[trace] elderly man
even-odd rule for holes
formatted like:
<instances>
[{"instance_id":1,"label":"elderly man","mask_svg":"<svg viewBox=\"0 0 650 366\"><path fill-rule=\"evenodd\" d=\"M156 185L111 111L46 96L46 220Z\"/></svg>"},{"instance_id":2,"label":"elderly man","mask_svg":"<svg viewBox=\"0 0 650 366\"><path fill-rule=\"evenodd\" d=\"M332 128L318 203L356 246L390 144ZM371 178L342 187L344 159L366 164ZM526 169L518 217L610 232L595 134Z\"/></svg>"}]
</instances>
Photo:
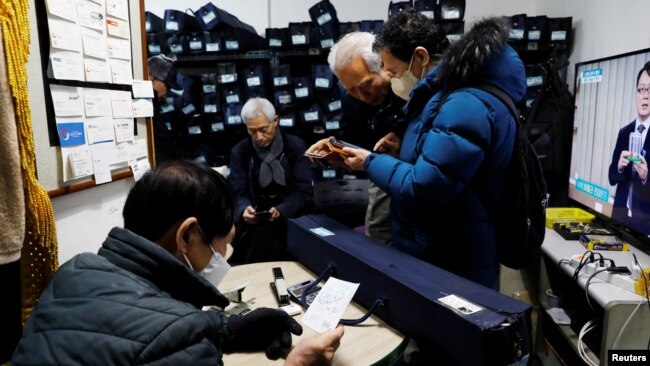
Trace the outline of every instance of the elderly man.
<instances>
[{"instance_id":1,"label":"elderly man","mask_svg":"<svg viewBox=\"0 0 650 366\"><path fill-rule=\"evenodd\" d=\"M353 32L341 38L331 49L328 59L330 67L339 80L345 91L342 101L343 114L342 123L344 130L343 138L347 141L370 150L383 151L383 146L375 146L380 139L390 133L386 144L399 141L405 127L402 108L406 102L392 92L388 75L381 70L381 60L372 47L376 36L366 32ZM389 213L390 197L371 182L369 188L369 202L365 219L366 235L384 243L390 243L390 232ZM315 145L323 144L323 140Z\"/></svg>"},{"instance_id":2,"label":"elderly man","mask_svg":"<svg viewBox=\"0 0 650 366\"><path fill-rule=\"evenodd\" d=\"M286 219L306 214L313 206L312 172L309 161L303 156L306 149L304 142L298 137L283 133L278 128L278 118L274 107L268 100L261 98L252 98L244 104L241 115L250 137L243 140L234 147L231 154L229 181L233 188L236 198L236 209L235 213L238 235L233 243L234 253L231 261L235 263L246 263L287 259L286 246Z\"/></svg>"}]
</instances>

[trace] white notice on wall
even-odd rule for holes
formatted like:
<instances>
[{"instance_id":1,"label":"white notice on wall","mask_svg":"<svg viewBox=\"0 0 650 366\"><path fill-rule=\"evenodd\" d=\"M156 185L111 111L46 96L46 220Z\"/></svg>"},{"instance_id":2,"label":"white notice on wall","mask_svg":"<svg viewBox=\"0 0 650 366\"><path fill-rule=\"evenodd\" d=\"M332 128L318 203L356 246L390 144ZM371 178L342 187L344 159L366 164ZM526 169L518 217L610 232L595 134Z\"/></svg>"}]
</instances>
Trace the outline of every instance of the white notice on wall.
<instances>
[{"instance_id":1,"label":"white notice on wall","mask_svg":"<svg viewBox=\"0 0 650 366\"><path fill-rule=\"evenodd\" d=\"M127 0L107 0L106 7L108 15L110 15L126 20L128 19L128 5Z\"/></svg>"},{"instance_id":2,"label":"white notice on wall","mask_svg":"<svg viewBox=\"0 0 650 366\"><path fill-rule=\"evenodd\" d=\"M112 116L111 98L107 98L106 95L102 95L99 93L90 93L86 92L84 95L84 102L86 115L87 117L106 116Z\"/></svg>"},{"instance_id":3,"label":"white notice on wall","mask_svg":"<svg viewBox=\"0 0 650 366\"><path fill-rule=\"evenodd\" d=\"M108 56L112 58L122 59L129 60L131 59L131 45L129 40L120 39L118 38L108 37L107 41L108 47Z\"/></svg>"},{"instance_id":4,"label":"white notice on wall","mask_svg":"<svg viewBox=\"0 0 650 366\"><path fill-rule=\"evenodd\" d=\"M77 23L77 17L76 0L47 0L46 4L47 6L48 13L65 19Z\"/></svg>"},{"instance_id":5,"label":"white notice on wall","mask_svg":"<svg viewBox=\"0 0 650 366\"><path fill-rule=\"evenodd\" d=\"M109 63L111 70L111 76L113 84L119 84L132 85L132 74L131 65L129 61L118 60L114 59L109 59Z\"/></svg>"},{"instance_id":6,"label":"white notice on wall","mask_svg":"<svg viewBox=\"0 0 650 366\"><path fill-rule=\"evenodd\" d=\"M327 330L333 329L336 327L358 288L359 284L340 280L334 277L330 277L311 304L302 318L302 323L308 326L317 332L321 333Z\"/></svg>"},{"instance_id":7,"label":"white notice on wall","mask_svg":"<svg viewBox=\"0 0 650 366\"><path fill-rule=\"evenodd\" d=\"M62 148L62 153L68 156L68 162L72 175L68 177L70 179L63 179L65 180L74 179L87 176L93 173L92 166L92 160L90 147L87 145L81 145L73 148Z\"/></svg>"},{"instance_id":8,"label":"white notice on wall","mask_svg":"<svg viewBox=\"0 0 650 366\"><path fill-rule=\"evenodd\" d=\"M80 52L63 51L52 49L50 55L50 59L54 78L60 80L73 80L84 81L85 77L83 63L83 58Z\"/></svg>"},{"instance_id":9,"label":"white notice on wall","mask_svg":"<svg viewBox=\"0 0 650 366\"><path fill-rule=\"evenodd\" d=\"M103 33L104 26L105 22L105 14L102 6L99 4L85 0L79 0L77 3L77 9L79 25L84 27L101 31Z\"/></svg>"},{"instance_id":10,"label":"white notice on wall","mask_svg":"<svg viewBox=\"0 0 650 366\"><path fill-rule=\"evenodd\" d=\"M152 81L148 80L132 80L132 90L134 98L152 98L154 97Z\"/></svg>"},{"instance_id":11,"label":"white notice on wall","mask_svg":"<svg viewBox=\"0 0 650 366\"><path fill-rule=\"evenodd\" d=\"M81 51L81 40L79 28L76 24L61 20L50 18L49 17L48 22L50 41L51 46L54 48L72 51Z\"/></svg>"},{"instance_id":12,"label":"white notice on wall","mask_svg":"<svg viewBox=\"0 0 650 366\"><path fill-rule=\"evenodd\" d=\"M57 85L51 85L51 93L55 114L56 117L79 116L83 116L84 107L83 102L83 97L80 92L80 89L76 88L65 87Z\"/></svg>"},{"instance_id":13,"label":"white notice on wall","mask_svg":"<svg viewBox=\"0 0 650 366\"><path fill-rule=\"evenodd\" d=\"M106 21L107 27L107 31L109 35L117 37L126 39L130 38L130 34L129 23L126 21L115 18L109 17Z\"/></svg>"},{"instance_id":14,"label":"white notice on wall","mask_svg":"<svg viewBox=\"0 0 650 366\"><path fill-rule=\"evenodd\" d=\"M117 143L125 142L134 140L134 134L133 119L114 119L115 137Z\"/></svg>"},{"instance_id":15,"label":"white notice on wall","mask_svg":"<svg viewBox=\"0 0 650 366\"><path fill-rule=\"evenodd\" d=\"M149 117L153 117L154 113L153 112L153 104L151 99L133 99L133 118Z\"/></svg>"},{"instance_id":16,"label":"white notice on wall","mask_svg":"<svg viewBox=\"0 0 650 366\"><path fill-rule=\"evenodd\" d=\"M84 69L86 81L91 82L95 82L108 83L111 79L110 74L110 70L109 66L107 62L102 60L88 58L84 58Z\"/></svg>"},{"instance_id":17,"label":"white notice on wall","mask_svg":"<svg viewBox=\"0 0 650 366\"><path fill-rule=\"evenodd\" d=\"M96 57L102 59L106 59L107 55L107 38L102 34L92 30L86 29L82 29L81 33L83 42L84 54L88 56Z\"/></svg>"},{"instance_id":18,"label":"white notice on wall","mask_svg":"<svg viewBox=\"0 0 650 366\"><path fill-rule=\"evenodd\" d=\"M113 123L112 124L113 120L109 118L96 118L86 121L86 125L87 135L88 144L94 144L101 143L109 141L113 141L115 139Z\"/></svg>"},{"instance_id":19,"label":"white notice on wall","mask_svg":"<svg viewBox=\"0 0 650 366\"><path fill-rule=\"evenodd\" d=\"M96 184L111 182L112 180L110 169L110 158L114 152L115 148L114 141L99 143L91 145L93 168Z\"/></svg>"},{"instance_id":20,"label":"white notice on wall","mask_svg":"<svg viewBox=\"0 0 650 366\"><path fill-rule=\"evenodd\" d=\"M133 111L132 100L128 94L126 97L120 97L114 96L111 101L112 107L112 112L113 118L133 118Z\"/></svg>"},{"instance_id":21,"label":"white notice on wall","mask_svg":"<svg viewBox=\"0 0 650 366\"><path fill-rule=\"evenodd\" d=\"M148 159L139 159L141 160L137 160L129 161L129 165L131 168L134 176L134 180L137 181L147 172L151 170L151 168Z\"/></svg>"}]
</instances>

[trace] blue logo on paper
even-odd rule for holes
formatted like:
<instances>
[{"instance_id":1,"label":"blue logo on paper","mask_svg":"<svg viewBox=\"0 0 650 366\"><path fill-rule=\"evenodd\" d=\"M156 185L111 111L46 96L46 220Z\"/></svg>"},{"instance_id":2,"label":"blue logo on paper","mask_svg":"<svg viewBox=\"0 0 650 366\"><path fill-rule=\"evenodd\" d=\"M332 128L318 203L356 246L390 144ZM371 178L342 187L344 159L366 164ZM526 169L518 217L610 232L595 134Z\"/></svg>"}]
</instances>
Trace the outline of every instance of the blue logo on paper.
<instances>
[{"instance_id":1,"label":"blue logo on paper","mask_svg":"<svg viewBox=\"0 0 650 366\"><path fill-rule=\"evenodd\" d=\"M57 127L59 139L62 147L66 147L86 144L84 129L84 122L73 122L71 123L57 123Z\"/></svg>"},{"instance_id":2,"label":"blue logo on paper","mask_svg":"<svg viewBox=\"0 0 650 366\"><path fill-rule=\"evenodd\" d=\"M581 179L576 180L576 189L597 199L608 203L609 194L609 190L594 184Z\"/></svg>"}]
</instances>

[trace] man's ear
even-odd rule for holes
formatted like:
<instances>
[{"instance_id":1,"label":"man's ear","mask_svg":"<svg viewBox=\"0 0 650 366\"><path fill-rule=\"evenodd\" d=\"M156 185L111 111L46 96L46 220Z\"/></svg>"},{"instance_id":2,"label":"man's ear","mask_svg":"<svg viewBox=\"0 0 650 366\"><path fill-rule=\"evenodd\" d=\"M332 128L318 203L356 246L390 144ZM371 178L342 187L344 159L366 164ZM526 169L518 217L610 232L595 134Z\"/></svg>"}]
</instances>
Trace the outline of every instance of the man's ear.
<instances>
[{"instance_id":1,"label":"man's ear","mask_svg":"<svg viewBox=\"0 0 650 366\"><path fill-rule=\"evenodd\" d=\"M188 249L188 245L191 240L191 230L194 225L198 225L198 220L194 217L189 217L181 222L177 229L175 234L176 244L176 248L178 252L183 253L187 253Z\"/></svg>"},{"instance_id":2,"label":"man's ear","mask_svg":"<svg viewBox=\"0 0 650 366\"><path fill-rule=\"evenodd\" d=\"M428 52L425 47L419 46L415 48L415 53L416 55L419 59L423 66L424 65L428 65L430 61L430 56Z\"/></svg>"},{"instance_id":3,"label":"man's ear","mask_svg":"<svg viewBox=\"0 0 650 366\"><path fill-rule=\"evenodd\" d=\"M279 116L277 115L276 114L273 120L273 124L276 126L278 125L279 121Z\"/></svg>"}]
</instances>

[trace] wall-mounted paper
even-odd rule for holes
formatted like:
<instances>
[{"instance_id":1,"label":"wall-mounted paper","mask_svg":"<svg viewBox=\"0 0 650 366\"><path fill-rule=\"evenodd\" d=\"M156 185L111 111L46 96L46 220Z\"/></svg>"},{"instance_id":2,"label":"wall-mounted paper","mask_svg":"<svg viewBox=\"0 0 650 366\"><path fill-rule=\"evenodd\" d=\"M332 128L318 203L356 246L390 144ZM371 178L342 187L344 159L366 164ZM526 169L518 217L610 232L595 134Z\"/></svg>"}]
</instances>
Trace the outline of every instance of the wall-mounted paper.
<instances>
[{"instance_id":1,"label":"wall-mounted paper","mask_svg":"<svg viewBox=\"0 0 650 366\"><path fill-rule=\"evenodd\" d=\"M134 141L134 130L133 123L134 123L132 119L115 119L114 123L116 142L118 143L130 141Z\"/></svg>"},{"instance_id":2,"label":"wall-mounted paper","mask_svg":"<svg viewBox=\"0 0 650 366\"><path fill-rule=\"evenodd\" d=\"M81 30L84 52L85 55L99 58L106 59L107 55L107 38L102 34L95 31L90 30L86 29Z\"/></svg>"},{"instance_id":3,"label":"wall-mounted paper","mask_svg":"<svg viewBox=\"0 0 650 366\"><path fill-rule=\"evenodd\" d=\"M86 116L90 117L105 116L112 116L111 98L107 98L107 96L100 93L92 93L86 90L84 94L84 101Z\"/></svg>"},{"instance_id":4,"label":"wall-mounted paper","mask_svg":"<svg viewBox=\"0 0 650 366\"><path fill-rule=\"evenodd\" d=\"M134 180L137 181L147 172L151 170L151 168L148 159L142 159L140 160L130 161L129 164L132 170L134 176Z\"/></svg>"},{"instance_id":5,"label":"wall-mounted paper","mask_svg":"<svg viewBox=\"0 0 650 366\"><path fill-rule=\"evenodd\" d=\"M81 88L67 87L56 85L51 85L50 89L56 117L77 116L83 116L84 112L83 97L81 93Z\"/></svg>"},{"instance_id":6,"label":"wall-mounted paper","mask_svg":"<svg viewBox=\"0 0 650 366\"><path fill-rule=\"evenodd\" d=\"M82 177L87 176L93 173L91 150L87 144L72 148L62 148L62 157L67 155L67 159L64 159L64 165L65 166L69 164L69 170L71 172L71 176L64 177L65 181ZM64 169L67 173L68 170ZM69 163L65 164L65 161Z\"/></svg>"},{"instance_id":7,"label":"wall-mounted paper","mask_svg":"<svg viewBox=\"0 0 650 366\"><path fill-rule=\"evenodd\" d=\"M115 18L109 17L106 22L107 26L107 31L109 35L122 38L130 39L130 32L129 25L128 21L122 20Z\"/></svg>"},{"instance_id":8,"label":"wall-mounted paper","mask_svg":"<svg viewBox=\"0 0 650 366\"><path fill-rule=\"evenodd\" d=\"M86 58L84 58L84 69L86 81L93 82L103 82L107 83L111 81L111 75L109 66L107 62L101 60Z\"/></svg>"},{"instance_id":9,"label":"wall-mounted paper","mask_svg":"<svg viewBox=\"0 0 650 366\"><path fill-rule=\"evenodd\" d=\"M115 147L115 143L111 141L109 142L99 143L91 145L93 169L95 177L95 183L98 184L106 183L112 181L110 169L110 161L111 157L114 153Z\"/></svg>"},{"instance_id":10,"label":"wall-mounted paper","mask_svg":"<svg viewBox=\"0 0 650 366\"><path fill-rule=\"evenodd\" d=\"M61 147L67 147L79 145L85 145L86 141L83 122L70 122L66 123L57 123L57 130Z\"/></svg>"},{"instance_id":11,"label":"wall-mounted paper","mask_svg":"<svg viewBox=\"0 0 650 366\"><path fill-rule=\"evenodd\" d=\"M50 45L54 48L72 51L81 51L81 40L79 28L76 24L65 21L52 18L48 18L48 22L50 39Z\"/></svg>"},{"instance_id":12,"label":"wall-mounted paper","mask_svg":"<svg viewBox=\"0 0 650 366\"><path fill-rule=\"evenodd\" d=\"M128 19L128 5L127 0L107 0L106 7L108 15L110 15L126 20Z\"/></svg>"},{"instance_id":13,"label":"wall-mounted paper","mask_svg":"<svg viewBox=\"0 0 650 366\"><path fill-rule=\"evenodd\" d=\"M49 14L60 17L73 22L77 23L77 15L76 0L47 0L47 9Z\"/></svg>"},{"instance_id":14,"label":"wall-mounted paper","mask_svg":"<svg viewBox=\"0 0 650 366\"><path fill-rule=\"evenodd\" d=\"M131 59L131 45L129 40L120 39L111 37L108 37L107 44L108 42L108 56L112 58L122 59L129 60Z\"/></svg>"},{"instance_id":15,"label":"wall-mounted paper","mask_svg":"<svg viewBox=\"0 0 650 366\"><path fill-rule=\"evenodd\" d=\"M106 16L103 7L99 4L85 0L79 0L77 3L77 9L79 25L89 28L98 30L103 32Z\"/></svg>"},{"instance_id":16,"label":"wall-mounted paper","mask_svg":"<svg viewBox=\"0 0 650 366\"><path fill-rule=\"evenodd\" d=\"M134 98L153 98L154 96L152 81L148 80L132 80L132 90Z\"/></svg>"},{"instance_id":17,"label":"wall-mounted paper","mask_svg":"<svg viewBox=\"0 0 650 366\"><path fill-rule=\"evenodd\" d=\"M122 84L131 85L133 80L132 75L131 63L127 61L118 60L114 59L109 59L109 63L111 70L112 82L115 84Z\"/></svg>"},{"instance_id":18,"label":"wall-mounted paper","mask_svg":"<svg viewBox=\"0 0 650 366\"><path fill-rule=\"evenodd\" d=\"M85 80L83 63L83 58L81 53L75 52L58 50L52 49L50 55L50 59L54 78L60 80L74 80L83 81Z\"/></svg>"},{"instance_id":19,"label":"wall-mounted paper","mask_svg":"<svg viewBox=\"0 0 650 366\"><path fill-rule=\"evenodd\" d=\"M133 118L148 117L153 117L154 114L153 109L153 104L151 99L133 99Z\"/></svg>"},{"instance_id":20,"label":"wall-mounted paper","mask_svg":"<svg viewBox=\"0 0 650 366\"><path fill-rule=\"evenodd\" d=\"M132 100L129 95L125 97L113 97L111 101L112 107L112 115L114 119L123 118L129 118L129 119L133 118L133 106Z\"/></svg>"},{"instance_id":21,"label":"wall-mounted paper","mask_svg":"<svg viewBox=\"0 0 650 366\"><path fill-rule=\"evenodd\" d=\"M107 141L111 141L115 140L113 121L111 118L94 118L86 121L86 125L88 140L88 144L102 143Z\"/></svg>"}]
</instances>

